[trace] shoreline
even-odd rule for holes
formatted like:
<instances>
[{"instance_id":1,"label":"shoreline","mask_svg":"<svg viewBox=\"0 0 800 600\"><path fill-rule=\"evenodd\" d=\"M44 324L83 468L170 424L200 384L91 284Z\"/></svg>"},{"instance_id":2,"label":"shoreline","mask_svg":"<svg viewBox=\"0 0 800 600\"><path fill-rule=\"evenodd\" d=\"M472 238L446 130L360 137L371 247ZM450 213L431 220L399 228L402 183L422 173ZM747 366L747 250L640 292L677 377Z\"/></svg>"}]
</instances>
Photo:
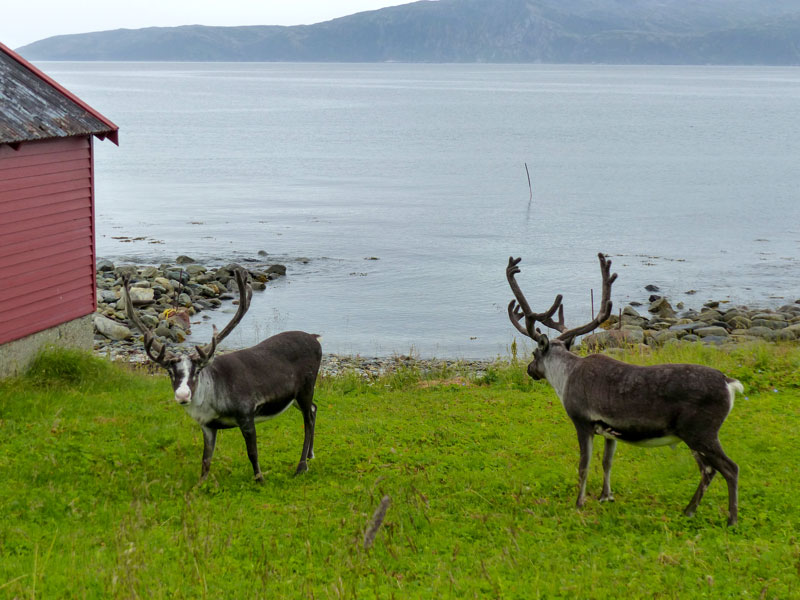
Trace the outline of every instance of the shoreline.
<instances>
[{"instance_id":1,"label":"shoreline","mask_svg":"<svg viewBox=\"0 0 800 600\"><path fill-rule=\"evenodd\" d=\"M192 325L211 318L206 312L238 304L238 295L233 274L234 268L243 267L248 272L251 285L255 293L265 290L270 282L286 275L286 266L265 261L266 253L259 253L260 259L251 260L245 265L231 263L217 267L200 264L189 256L178 256L174 262L158 266L133 264L117 265L105 259L97 262L97 310L95 314L94 354L118 361L142 364L148 361L141 344L141 335L128 320L120 297L121 277L127 274L131 279L131 297L146 325L177 351L193 351L193 344L187 341ZM635 346L651 347L677 343L698 342L717 345L734 344L751 341L792 342L800 340L800 298L775 309L734 305L724 301L707 302L699 309L685 308L681 301L673 307L665 296L651 295L648 305L631 302L614 314L594 332L583 337L580 344L592 351ZM504 358L421 358L401 354L386 356L341 355L333 353L323 355L323 375L334 375L353 371L364 377L374 378L406 367L439 370L459 365L481 372Z\"/></svg>"}]
</instances>

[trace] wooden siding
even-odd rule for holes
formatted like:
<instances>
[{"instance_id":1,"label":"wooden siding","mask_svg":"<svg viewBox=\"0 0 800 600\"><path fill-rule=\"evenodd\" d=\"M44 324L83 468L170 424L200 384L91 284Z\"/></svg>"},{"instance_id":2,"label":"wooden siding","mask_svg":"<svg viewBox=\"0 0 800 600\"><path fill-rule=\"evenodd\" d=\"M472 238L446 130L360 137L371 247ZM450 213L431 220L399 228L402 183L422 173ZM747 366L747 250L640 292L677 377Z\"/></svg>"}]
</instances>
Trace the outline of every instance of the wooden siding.
<instances>
[{"instance_id":1,"label":"wooden siding","mask_svg":"<svg viewBox=\"0 0 800 600\"><path fill-rule=\"evenodd\" d=\"M93 217L92 144L90 136L24 143L15 151L11 146L0 144L0 343L11 341L93 312L96 308L94 230Z\"/></svg>"}]
</instances>

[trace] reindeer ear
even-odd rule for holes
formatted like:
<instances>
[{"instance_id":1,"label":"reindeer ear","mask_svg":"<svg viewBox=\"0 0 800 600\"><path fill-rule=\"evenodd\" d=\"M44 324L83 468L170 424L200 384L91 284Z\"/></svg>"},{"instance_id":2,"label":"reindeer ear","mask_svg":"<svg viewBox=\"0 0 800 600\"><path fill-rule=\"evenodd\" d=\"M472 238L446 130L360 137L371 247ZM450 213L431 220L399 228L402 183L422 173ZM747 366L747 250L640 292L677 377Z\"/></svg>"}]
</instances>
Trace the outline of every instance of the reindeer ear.
<instances>
[{"instance_id":1,"label":"reindeer ear","mask_svg":"<svg viewBox=\"0 0 800 600\"><path fill-rule=\"evenodd\" d=\"M549 341L548 337L544 334L542 334L539 339L538 344L539 350L544 353L548 350L550 344Z\"/></svg>"}]
</instances>

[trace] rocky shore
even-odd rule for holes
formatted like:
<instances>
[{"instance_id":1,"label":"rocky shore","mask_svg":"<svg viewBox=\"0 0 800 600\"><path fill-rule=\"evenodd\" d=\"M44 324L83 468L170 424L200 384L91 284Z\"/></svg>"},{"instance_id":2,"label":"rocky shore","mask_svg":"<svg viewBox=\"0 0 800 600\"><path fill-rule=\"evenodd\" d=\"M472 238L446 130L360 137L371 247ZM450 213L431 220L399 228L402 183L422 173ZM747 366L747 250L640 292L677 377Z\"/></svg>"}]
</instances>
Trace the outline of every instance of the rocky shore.
<instances>
[{"instance_id":1,"label":"rocky shore","mask_svg":"<svg viewBox=\"0 0 800 600\"><path fill-rule=\"evenodd\" d=\"M619 313L610 317L602 326L602 330L584 337L582 343L590 348L602 348L638 345L657 346L673 343L700 342L708 344L731 344L762 340L770 342L789 342L800 339L800 299L775 309L755 308L718 302L708 302L699 310L685 309L681 302L674 309L666 297L652 296L646 314L641 314L634 306L628 305Z\"/></svg>"},{"instance_id":2,"label":"rocky shore","mask_svg":"<svg viewBox=\"0 0 800 600\"><path fill-rule=\"evenodd\" d=\"M113 360L140 364L148 362L141 343L141 335L128 320L121 297L122 275L129 275L131 282L131 297L143 321L160 337L174 345L176 350L192 350L185 340L197 318L211 318L202 312L222 307L226 302L239 303L232 270L243 265L231 264L214 267L199 264L188 256L180 256L172 263L157 266L117 265L102 259L97 263L97 311L95 315L95 353ZM680 343L733 344L751 341L792 342L800 339L800 299L775 309L756 308L709 301L698 310L685 308L680 302L674 308L666 297L651 296L647 309L630 304L604 322L598 331L583 338L581 344L593 351L606 348L649 347ZM374 357L327 355L323 357L322 374L329 377L351 372L366 378L374 378L405 368L414 368L426 372L457 368L480 375L496 360L464 360L424 359L408 356ZM263 291L271 281L286 274L285 265L256 262L245 266L254 291Z\"/></svg>"},{"instance_id":3,"label":"rocky shore","mask_svg":"<svg viewBox=\"0 0 800 600\"><path fill-rule=\"evenodd\" d=\"M97 262L97 310L94 318L96 350L116 349L137 345L142 334L132 329L121 297L122 277L126 274L130 279L131 299L143 322L159 336L169 342L182 343L190 333L192 321L199 313L221 307L226 300L238 305L238 293L233 273L241 265L234 263L216 267L200 265L189 256L179 256L174 263L157 266L117 265L105 259ZM285 275L287 269L283 264L256 263L245 266L252 288L256 292L264 290L269 282ZM206 314L199 318L211 318Z\"/></svg>"}]
</instances>

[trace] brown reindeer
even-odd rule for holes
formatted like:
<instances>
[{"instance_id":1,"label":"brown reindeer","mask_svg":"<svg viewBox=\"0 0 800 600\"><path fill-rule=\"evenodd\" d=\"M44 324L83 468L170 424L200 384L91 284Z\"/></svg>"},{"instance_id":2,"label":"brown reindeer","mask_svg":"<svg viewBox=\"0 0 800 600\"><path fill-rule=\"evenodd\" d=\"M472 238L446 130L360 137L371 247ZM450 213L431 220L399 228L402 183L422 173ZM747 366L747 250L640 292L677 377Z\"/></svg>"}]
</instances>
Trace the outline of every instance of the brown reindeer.
<instances>
[{"instance_id":1,"label":"brown reindeer","mask_svg":"<svg viewBox=\"0 0 800 600\"><path fill-rule=\"evenodd\" d=\"M307 471L307 459L314 457L313 446L317 407L312 400L322 354L318 335L297 331L279 333L252 347L214 357L216 347L240 322L249 308L252 290L246 283L246 272L240 268L235 273L240 299L238 309L230 323L219 333L214 326L212 341L206 347L196 346L196 353L189 355L173 354L160 342L138 316L130 299L128 277L123 278L127 314L144 335L144 346L148 357L167 371L171 379L175 401L184 407L202 429L204 442L201 481L207 477L215 447L217 430L238 427L244 436L247 451L257 482L264 479L259 465L255 423L280 415L293 404L302 412L305 431L304 443L296 474Z\"/></svg>"},{"instance_id":2,"label":"brown reindeer","mask_svg":"<svg viewBox=\"0 0 800 600\"><path fill-rule=\"evenodd\" d=\"M652 366L634 366L597 353L582 358L570 352L570 347L577 336L590 332L611 315L610 291L617 274L610 275L611 261L598 254L602 276L602 298L599 312L590 323L570 329L565 327L561 294L557 295L553 305L544 313L533 313L515 279L521 259L509 258L506 275L515 297L509 304L508 311L512 324L523 334L534 340L538 345L526 372L534 379L546 379L554 389L576 429L580 450L578 508L582 507L586 499L586 483L594 435L605 437L603 461L604 478L600 501L614 501L609 482L612 462L617 440L644 447L672 445L682 441L689 447L700 469L702 480L684 512L688 517L693 515L716 472L720 472L727 482L729 501L729 526L737 522L738 467L724 452L718 437L719 430L733 406L736 392L744 393L741 383L712 368L690 364L668 364ZM537 322L560 333L552 341L536 327ZM558 310L558 321L552 319Z\"/></svg>"}]
</instances>

